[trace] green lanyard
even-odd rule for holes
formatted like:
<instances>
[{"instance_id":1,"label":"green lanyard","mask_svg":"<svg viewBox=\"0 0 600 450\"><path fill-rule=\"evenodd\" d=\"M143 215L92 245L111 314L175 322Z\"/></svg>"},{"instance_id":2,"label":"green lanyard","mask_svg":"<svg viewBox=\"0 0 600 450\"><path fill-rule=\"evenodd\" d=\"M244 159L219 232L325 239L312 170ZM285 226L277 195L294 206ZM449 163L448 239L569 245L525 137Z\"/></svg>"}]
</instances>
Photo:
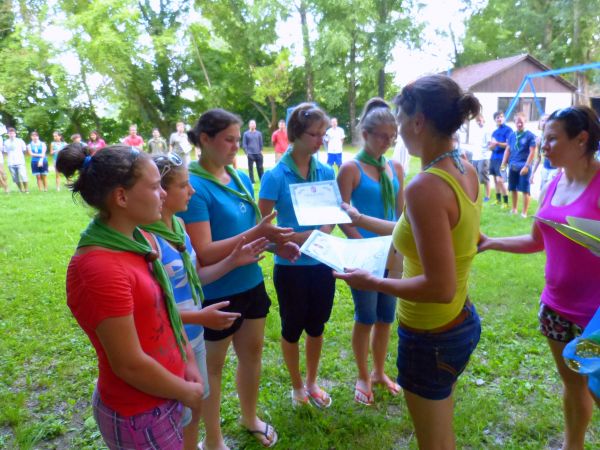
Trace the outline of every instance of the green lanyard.
<instances>
[{"instance_id":1,"label":"green lanyard","mask_svg":"<svg viewBox=\"0 0 600 450\"><path fill-rule=\"evenodd\" d=\"M161 287L163 292L168 314L178 347L184 361L186 360L185 343L181 318L177 309L170 280L162 263L148 241L137 227L133 232L134 241L123 234L111 228L96 218L91 221L86 229L82 233L77 248L92 246L98 246L114 250L131 252L145 257L147 261L152 263L153 269L153 275Z\"/></svg>"}]
</instances>

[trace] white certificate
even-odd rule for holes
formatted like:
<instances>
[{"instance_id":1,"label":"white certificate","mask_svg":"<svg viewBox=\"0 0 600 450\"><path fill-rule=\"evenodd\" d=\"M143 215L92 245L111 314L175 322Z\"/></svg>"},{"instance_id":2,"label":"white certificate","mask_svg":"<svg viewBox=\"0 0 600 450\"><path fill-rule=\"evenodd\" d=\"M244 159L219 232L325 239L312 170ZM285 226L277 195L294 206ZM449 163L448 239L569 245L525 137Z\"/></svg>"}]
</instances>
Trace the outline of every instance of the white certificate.
<instances>
[{"instance_id":1,"label":"white certificate","mask_svg":"<svg viewBox=\"0 0 600 450\"><path fill-rule=\"evenodd\" d=\"M598 256L600 256L600 222L594 220L571 217L567 217L567 221L569 225L541 218L536 216L535 219L555 229L566 237L574 242L587 248L593 253Z\"/></svg>"},{"instance_id":2,"label":"white certificate","mask_svg":"<svg viewBox=\"0 0 600 450\"><path fill-rule=\"evenodd\" d=\"M304 226L312 226L347 223L351 223L351 219L345 211L341 209L342 198L338 186L335 180L330 180L326 181L294 184L289 185L292 202L295 214L299 225Z\"/></svg>"},{"instance_id":3,"label":"white certificate","mask_svg":"<svg viewBox=\"0 0 600 450\"><path fill-rule=\"evenodd\" d=\"M315 259L339 272L343 272L345 268L357 268L366 270L378 277L383 277L392 240L392 236L386 236L361 239L346 239L337 237L315 230L311 234L301 248L301 252Z\"/></svg>"}]
</instances>

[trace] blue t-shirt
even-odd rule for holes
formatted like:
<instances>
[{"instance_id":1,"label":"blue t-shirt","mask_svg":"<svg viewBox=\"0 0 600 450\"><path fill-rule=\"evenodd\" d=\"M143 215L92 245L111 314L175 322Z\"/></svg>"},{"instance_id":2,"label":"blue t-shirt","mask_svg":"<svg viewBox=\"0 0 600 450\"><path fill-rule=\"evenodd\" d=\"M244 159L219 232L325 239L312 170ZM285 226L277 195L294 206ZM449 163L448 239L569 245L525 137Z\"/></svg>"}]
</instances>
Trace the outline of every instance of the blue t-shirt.
<instances>
[{"instance_id":1,"label":"blue t-shirt","mask_svg":"<svg viewBox=\"0 0 600 450\"><path fill-rule=\"evenodd\" d=\"M190 183L196 191L189 203L187 211L178 214L186 224L209 221L213 241L223 240L241 234L256 225L256 215L254 209L250 203L226 191L213 182L199 177L190 173ZM261 269L258 263L254 263L237 268L215 281L202 287L206 298L210 300L244 292L255 287L262 282L263 278ZM253 187L247 175L238 171L239 176L249 192L253 194ZM238 190L233 178L228 185L231 189Z\"/></svg>"},{"instance_id":2,"label":"blue t-shirt","mask_svg":"<svg viewBox=\"0 0 600 450\"><path fill-rule=\"evenodd\" d=\"M292 203L289 186L290 184L305 183L308 181L298 176L286 165L280 161L275 167L263 175L259 194L259 198L274 201L277 212L277 224L282 227L291 227L297 232L301 232L320 228L320 226L301 226L298 224ZM319 163L314 156L313 159L317 164L315 181L335 180L335 173L332 167ZM302 254L298 260L294 263L275 255L275 263L282 265L316 265L320 263L312 258Z\"/></svg>"},{"instance_id":3,"label":"blue t-shirt","mask_svg":"<svg viewBox=\"0 0 600 450\"><path fill-rule=\"evenodd\" d=\"M530 152L530 148L536 146L536 136L530 131L526 130L521 133L516 132L511 134L508 141L508 145L510 148L509 164L512 170L520 170L524 167Z\"/></svg>"},{"instance_id":4,"label":"blue t-shirt","mask_svg":"<svg viewBox=\"0 0 600 450\"><path fill-rule=\"evenodd\" d=\"M195 305L193 299L192 292L180 253L165 239L157 235L153 234L158 244L159 255L167 273L173 289L174 298L179 311L194 311L201 310L202 304ZM203 331L202 325L186 324L184 327L192 348L196 346L200 343ZM195 269L196 267L196 254L191 244L190 239L186 232L185 240L185 244Z\"/></svg>"},{"instance_id":5,"label":"blue t-shirt","mask_svg":"<svg viewBox=\"0 0 600 450\"><path fill-rule=\"evenodd\" d=\"M360 171L360 180L358 185L351 194L351 204L355 207L363 214L369 216L392 221L396 221L397 217L395 208L396 202L394 202L394 209L388 212L387 216L385 215L381 192L381 186L379 182L372 179L364 172L360 163L355 161ZM393 185L394 197L396 200L399 189L399 183L397 175L392 162L389 160L389 165L392 171L393 176L392 185ZM365 229L357 227L357 231L365 238L376 237L377 234Z\"/></svg>"},{"instance_id":6,"label":"blue t-shirt","mask_svg":"<svg viewBox=\"0 0 600 450\"><path fill-rule=\"evenodd\" d=\"M492 134L492 138L496 141L500 143L506 143L513 131L510 127L505 124L500 125L502 126L497 127ZM496 146L492 151L491 161L492 160L502 159L504 154L505 148L500 146Z\"/></svg>"},{"instance_id":7,"label":"blue t-shirt","mask_svg":"<svg viewBox=\"0 0 600 450\"><path fill-rule=\"evenodd\" d=\"M40 161L43 151L43 147L44 143L42 141L38 141L37 145L36 143L30 142L29 146L32 154L31 163L37 163Z\"/></svg>"}]
</instances>

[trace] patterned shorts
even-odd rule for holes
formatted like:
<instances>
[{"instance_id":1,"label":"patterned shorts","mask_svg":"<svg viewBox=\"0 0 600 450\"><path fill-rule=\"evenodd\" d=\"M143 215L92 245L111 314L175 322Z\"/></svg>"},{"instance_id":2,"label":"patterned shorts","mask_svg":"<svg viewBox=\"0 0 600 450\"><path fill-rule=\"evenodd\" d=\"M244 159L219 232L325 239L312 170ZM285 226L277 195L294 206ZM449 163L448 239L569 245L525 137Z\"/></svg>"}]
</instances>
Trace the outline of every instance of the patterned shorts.
<instances>
[{"instance_id":1,"label":"patterned shorts","mask_svg":"<svg viewBox=\"0 0 600 450\"><path fill-rule=\"evenodd\" d=\"M129 417L125 417L103 404L97 391L94 392L92 400L94 416L103 439L110 450L182 450L183 446L182 421L184 409L182 404L174 400L166 402L148 411Z\"/></svg>"},{"instance_id":2,"label":"patterned shorts","mask_svg":"<svg viewBox=\"0 0 600 450\"><path fill-rule=\"evenodd\" d=\"M538 315L540 326L540 330L543 335L550 339L561 342L569 342L580 335L583 331L581 327L574 323L562 317L556 312L544 304L541 303Z\"/></svg>"}]
</instances>

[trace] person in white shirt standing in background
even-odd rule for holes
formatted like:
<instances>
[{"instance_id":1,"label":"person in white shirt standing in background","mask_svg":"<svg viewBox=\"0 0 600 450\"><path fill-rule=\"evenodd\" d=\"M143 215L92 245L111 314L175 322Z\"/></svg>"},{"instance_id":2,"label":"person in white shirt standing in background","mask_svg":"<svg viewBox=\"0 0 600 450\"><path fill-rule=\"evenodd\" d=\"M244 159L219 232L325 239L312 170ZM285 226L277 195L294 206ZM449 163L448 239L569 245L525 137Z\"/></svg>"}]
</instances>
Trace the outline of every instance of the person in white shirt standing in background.
<instances>
[{"instance_id":1,"label":"person in white shirt standing in background","mask_svg":"<svg viewBox=\"0 0 600 450\"><path fill-rule=\"evenodd\" d=\"M490 158L491 154L489 147L491 134L486 130L484 117L480 113L475 120L477 125L469 127L469 135L468 144L464 145L472 154L472 165L476 168L480 184L484 186L485 191L484 202L488 202L490 197L491 187L489 175Z\"/></svg>"},{"instance_id":2,"label":"person in white shirt standing in background","mask_svg":"<svg viewBox=\"0 0 600 450\"><path fill-rule=\"evenodd\" d=\"M187 134L185 130L185 124L182 122L176 122L176 132L172 133L169 140L169 151L174 153L178 155L183 161L186 167L188 166L191 161L191 156L192 146L189 141Z\"/></svg>"},{"instance_id":3,"label":"person in white shirt standing in background","mask_svg":"<svg viewBox=\"0 0 600 450\"><path fill-rule=\"evenodd\" d=\"M8 128L8 139L4 141L4 152L7 153L7 162L10 174L13 180L21 192L29 193L28 186L27 170L26 170L24 153L28 150L24 141L16 136L16 130L13 128Z\"/></svg>"},{"instance_id":4,"label":"person in white shirt standing in background","mask_svg":"<svg viewBox=\"0 0 600 450\"><path fill-rule=\"evenodd\" d=\"M343 142L345 138L345 133L342 127L338 127L338 123L336 118L332 118L330 122L332 126L327 130L323 140L326 145L327 153L327 164L331 166L337 165L338 171L342 163Z\"/></svg>"}]
</instances>

